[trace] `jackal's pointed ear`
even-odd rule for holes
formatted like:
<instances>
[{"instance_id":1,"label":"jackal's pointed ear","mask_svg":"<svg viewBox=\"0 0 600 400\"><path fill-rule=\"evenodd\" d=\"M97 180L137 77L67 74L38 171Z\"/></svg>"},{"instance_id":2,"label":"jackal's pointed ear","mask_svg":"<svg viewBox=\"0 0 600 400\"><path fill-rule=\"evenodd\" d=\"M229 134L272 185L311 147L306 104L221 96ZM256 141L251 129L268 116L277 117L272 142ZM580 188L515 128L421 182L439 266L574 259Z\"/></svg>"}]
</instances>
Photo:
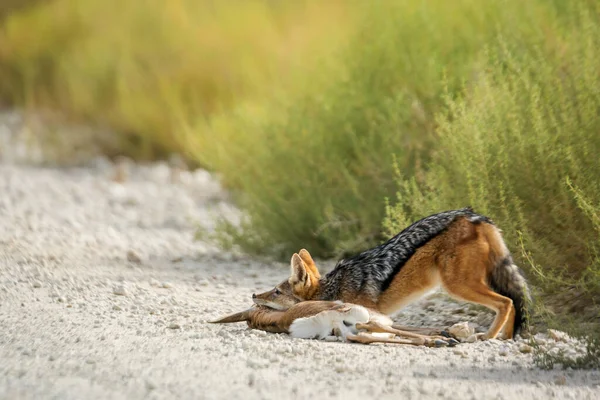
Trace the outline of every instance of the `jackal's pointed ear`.
<instances>
[{"instance_id":1,"label":"jackal's pointed ear","mask_svg":"<svg viewBox=\"0 0 600 400\"><path fill-rule=\"evenodd\" d=\"M299 253L298 253L300 257L305 264L314 279L320 279L320 274L316 265L309 252L305 249L301 249Z\"/></svg>"},{"instance_id":2,"label":"jackal's pointed ear","mask_svg":"<svg viewBox=\"0 0 600 400\"><path fill-rule=\"evenodd\" d=\"M309 274L310 273L307 268L306 265L298 254L294 253L291 260L291 275L289 279L290 285L296 289L305 289L311 286L311 280Z\"/></svg>"}]
</instances>

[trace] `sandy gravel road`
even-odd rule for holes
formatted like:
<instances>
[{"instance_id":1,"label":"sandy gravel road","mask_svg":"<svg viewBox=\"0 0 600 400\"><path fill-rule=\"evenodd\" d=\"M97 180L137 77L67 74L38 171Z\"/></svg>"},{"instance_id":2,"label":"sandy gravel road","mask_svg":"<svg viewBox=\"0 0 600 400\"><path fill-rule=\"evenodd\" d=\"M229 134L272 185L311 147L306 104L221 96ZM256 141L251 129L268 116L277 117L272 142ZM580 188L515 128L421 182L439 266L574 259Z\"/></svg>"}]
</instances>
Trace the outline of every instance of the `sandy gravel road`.
<instances>
[{"instance_id":1,"label":"sandy gravel road","mask_svg":"<svg viewBox=\"0 0 600 400\"><path fill-rule=\"evenodd\" d=\"M0 166L0 399L316 399L341 398L418 399L544 399L549 398L600 399L600 372L542 371L533 367L531 354L520 352L521 343L493 341L440 349L374 345L368 346L309 340L293 340L288 337L249 330L243 325L209 325L205 321L247 306L252 292L268 288L285 276L288 266L223 253L206 243L192 240L197 224L212 230L215 215L235 214L216 182L206 172L184 173L179 182L172 182L170 169L162 164L133 168L130 178L122 184L110 180L114 168L101 159L83 168L59 169L7 164ZM484 325L490 316L436 295L407 309L399 318L407 323L444 324L467 320Z\"/></svg>"}]
</instances>

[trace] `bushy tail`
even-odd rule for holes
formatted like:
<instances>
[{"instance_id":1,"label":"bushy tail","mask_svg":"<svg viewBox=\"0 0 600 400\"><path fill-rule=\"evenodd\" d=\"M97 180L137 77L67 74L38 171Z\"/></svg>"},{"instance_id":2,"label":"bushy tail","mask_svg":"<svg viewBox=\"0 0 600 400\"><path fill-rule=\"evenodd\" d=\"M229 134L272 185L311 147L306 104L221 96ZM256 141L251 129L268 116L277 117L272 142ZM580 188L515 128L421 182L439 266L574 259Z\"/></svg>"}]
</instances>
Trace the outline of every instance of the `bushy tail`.
<instances>
[{"instance_id":1,"label":"bushy tail","mask_svg":"<svg viewBox=\"0 0 600 400\"><path fill-rule=\"evenodd\" d=\"M492 271L489 284L493 291L511 299L515 308L515 313L514 334L518 333L528 324L528 306L531 300L527 283L521 271L513 262L512 258L509 253L500 260Z\"/></svg>"}]
</instances>

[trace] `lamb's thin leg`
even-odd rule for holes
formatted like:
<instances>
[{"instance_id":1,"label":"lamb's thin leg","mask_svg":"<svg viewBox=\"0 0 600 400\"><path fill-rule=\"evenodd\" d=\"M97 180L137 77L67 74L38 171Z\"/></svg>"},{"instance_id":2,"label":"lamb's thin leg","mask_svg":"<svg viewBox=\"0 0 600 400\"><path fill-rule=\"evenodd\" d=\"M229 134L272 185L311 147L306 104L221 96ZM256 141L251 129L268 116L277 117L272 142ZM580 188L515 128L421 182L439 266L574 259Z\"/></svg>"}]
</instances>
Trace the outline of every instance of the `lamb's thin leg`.
<instances>
[{"instance_id":1,"label":"lamb's thin leg","mask_svg":"<svg viewBox=\"0 0 600 400\"><path fill-rule=\"evenodd\" d=\"M401 337L418 339L422 341L423 345L439 347L445 345L453 346L459 343L454 339L450 339L440 336L431 336L395 329L395 328L372 321L362 324L356 324L356 328L360 330L365 330L369 332L375 332L390 333Z\"/></svg>"},{"instance_id":2,"label":"lamb's thin leg","mask_svg":"<svg viewBox=\"0 0 600 400\"><path fill-rule=\"evenodd\" d=\"M353 342L365 344L378 343L398 344L413 345L420 346L424 344L424 341L417 339L410 339L388 338L376 337L371 334L363 332L357 335L349 334L345 335L347 340Z\"/></svg>"},{"instance_id":3,"label":"lamb's thin leg","mask_svg":"<svg viewBox=\"0 0 600 400\"><path fill-rule=\"evenodd\" d=\"M420 334L426 336L444 336L445 329L430 327L414 327L394 324L390 327L402 331L415 333Z\"/></svg>"}]
</instances>

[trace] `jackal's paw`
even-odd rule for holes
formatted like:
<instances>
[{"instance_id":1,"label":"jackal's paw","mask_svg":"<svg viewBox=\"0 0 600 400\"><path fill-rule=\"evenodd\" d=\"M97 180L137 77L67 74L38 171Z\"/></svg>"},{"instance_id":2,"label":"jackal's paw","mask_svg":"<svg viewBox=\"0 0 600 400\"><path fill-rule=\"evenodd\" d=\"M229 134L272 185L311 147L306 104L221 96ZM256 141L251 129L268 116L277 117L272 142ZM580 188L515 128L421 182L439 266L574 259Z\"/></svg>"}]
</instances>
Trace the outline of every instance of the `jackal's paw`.
<instances>
[{"instance_id":1,"label":"jackal's paw","mask_svg":"<svg viewBox=\"0 0 600 400\"><path fill-rule=\"evenodd\" d=\"M499 338L497 339L504 340L514 340L514 337L511 336L504 333L503 333L497 337Z\"/></svg>"}]
</instances>

